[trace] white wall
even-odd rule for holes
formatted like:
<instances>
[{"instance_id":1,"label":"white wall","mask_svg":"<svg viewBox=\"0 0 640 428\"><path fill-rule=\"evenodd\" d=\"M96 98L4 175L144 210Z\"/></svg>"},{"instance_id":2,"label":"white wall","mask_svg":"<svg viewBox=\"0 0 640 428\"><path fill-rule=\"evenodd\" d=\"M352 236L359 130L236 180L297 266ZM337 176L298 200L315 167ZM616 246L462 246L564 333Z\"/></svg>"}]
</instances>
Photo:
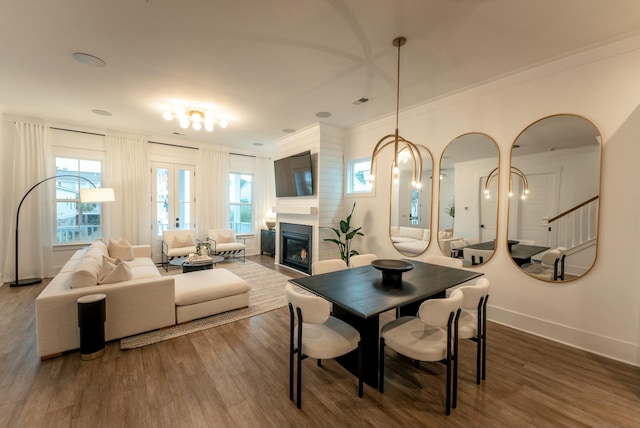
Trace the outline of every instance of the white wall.
<instances>
[{"instance_id":1,"label":"white wall","mask_svg":"<svg viewBox=\"0 0 640 428\"><path fill-rule=\"evenodd\" d=\"M510 148L518 134L532 122L552 114L569 113L581 115L593 122L602 131L603 149L600 225L598 256L594 268L582 278L561 285L535 280L522 272L511 262L504 246L499 246L494 257L479 269L492 281L489 319L616 359L640 365L640 255L629 243L639 242L640 193L637 189L640 178L640 109L638 105L640 98L640 38L632 38L586 52L491 82L486 85L403 111L399 121L400 134L405 138L428 147L436 160L440 158L446 144L458 135L468 132L483 132L495 139L501 151L500 166L505 171L509 166ZM389 204L389 193L383 190L389 181L390 151L379 159L376 173L378 189L374 197L359 197L353 223L365 225L367 251L382 257L399 257L387 238L389 217L386 210L380 208ZM370 155L373 142L394 129L392 116L348 129L345 144L345 160ZM507 174L501 174L498 239L507 239ZM442 212L436 187L434 191L433 224ZM427 253L439 254L439 247L432 241Z\"/></svg>"}]
</instances>

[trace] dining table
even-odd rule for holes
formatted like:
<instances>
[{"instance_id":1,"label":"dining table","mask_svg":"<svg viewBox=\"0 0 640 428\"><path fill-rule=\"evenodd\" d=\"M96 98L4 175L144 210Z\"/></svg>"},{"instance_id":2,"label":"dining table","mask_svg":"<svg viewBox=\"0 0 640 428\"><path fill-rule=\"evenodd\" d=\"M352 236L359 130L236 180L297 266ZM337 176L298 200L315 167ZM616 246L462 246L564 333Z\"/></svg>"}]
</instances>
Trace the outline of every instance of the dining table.
<instances>
[{"instance_id":1,"label":"dining table","mask_svg":"<svg viewBox=\"0 0 640 428\"><path fill-rule=\"evenodd\" d=\"M526 264L531 263L532 256L548 250L552 247L547 246L529 245L520 244L519 241L513 240L509 240L507 243L511 258L512 258L517 265L521 267ZM461 254L463 253L462 249L466 248L484 250L495 250L495 242L493 240L465 246L459 248Z\"/></svg>"},{"instance_id":2,"label":"dining table","mask_svg":"<svg viewBox=\"0 0 640 428\"><path fill-rule=\"evenodd\" d=\"M387 278L383 281L383 272L372 265L368 265L356 268L349 268L332 272L288 280L293 284L324 298L333 304L332 315L350 324L359 331L363 350L363 371L365 383L373 387L378 387L379 376L378 372L380 317L382 313L395 309L397 316L416 316L420 304L427 299L445 297L446 290L483 275L477 270L453 268L414 260L403 259L404 264L412 264L411 270L404 270L391 281ZM357 374L357 352L353 351L345 356L337 358L338 362L354 374Z\"/></svg>"}]
</instances>

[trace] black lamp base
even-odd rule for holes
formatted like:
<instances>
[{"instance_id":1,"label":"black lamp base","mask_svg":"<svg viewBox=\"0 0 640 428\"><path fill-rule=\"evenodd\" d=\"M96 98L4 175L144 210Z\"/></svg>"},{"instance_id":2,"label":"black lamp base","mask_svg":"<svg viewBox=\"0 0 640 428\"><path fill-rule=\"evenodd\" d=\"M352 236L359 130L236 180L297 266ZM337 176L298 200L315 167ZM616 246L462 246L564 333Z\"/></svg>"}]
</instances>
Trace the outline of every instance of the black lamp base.
<instances>
[{"instance_id":1,"label":"black lamp base","mask_svg":"<svg viewBox=\"0 0 640 428\"><path fill-rule=\"evenodd\" d=\"M10 287L14 287L27 286L37 284L42 282L42 278L30 278L26 279L20 279L14 282L10 282Z\"/></svg>"}]
</instances>

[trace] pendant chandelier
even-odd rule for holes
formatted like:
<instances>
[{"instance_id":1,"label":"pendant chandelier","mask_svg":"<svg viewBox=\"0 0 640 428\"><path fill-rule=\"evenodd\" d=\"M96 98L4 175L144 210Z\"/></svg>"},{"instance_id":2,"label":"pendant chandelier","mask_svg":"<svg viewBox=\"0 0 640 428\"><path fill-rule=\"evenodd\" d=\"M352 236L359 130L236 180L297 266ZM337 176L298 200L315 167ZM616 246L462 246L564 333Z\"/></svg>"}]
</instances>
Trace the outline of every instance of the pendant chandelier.
<instances>
[{"instance_id":1,"label":"pendant chandelier","mask_svg":"<svg viewBox=\"0 0 640 428\"><path fill-rule=\"evenodd\" d=\"M406 37L398 37L393 40L393 46L398 47L397 64L396 108L395 133L386 135L378 141L372 153L371 168L371 173L369 177L369 184L372 188L374 184L375 177L374 173L377 157L387 146L393 145L394 149L394 158L392 168L392 178L395 184L399 181L399 160L406 162L410 161L412 166L412 187L419 189L422 187L422 156L419 147L423 147L413 143L399 135L398 123L399 121L399 104L400 82L400 47L406 44Z\"/></svg>"},{"instance_id":2,"label":"pendant chandelier","mask_svg":"<svg viewBox=\"0 0 640 428\"><path fill-rule=\"evenodd\" d=\"M528 184L528 180L526 176L523 171L511 165L510 169L509 186L509 197L513 196L512 185L512 175L516 175L522 182L522 193L519 197L524 200L527 196L529 192ZM494 168L487 177L484 188L485 198L488 199L490 198L490 190L491 182L498 177L498 168Z\"/></svg>"}]
</instances>

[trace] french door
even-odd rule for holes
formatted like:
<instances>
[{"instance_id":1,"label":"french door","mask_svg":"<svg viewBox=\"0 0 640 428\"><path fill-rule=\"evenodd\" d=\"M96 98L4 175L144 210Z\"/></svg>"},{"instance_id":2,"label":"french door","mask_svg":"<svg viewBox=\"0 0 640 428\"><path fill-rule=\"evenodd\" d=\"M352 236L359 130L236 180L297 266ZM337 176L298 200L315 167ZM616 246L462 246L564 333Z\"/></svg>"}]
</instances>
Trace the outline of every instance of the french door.
<instances>
[{"instance_id":1,"label":"french door","mask_svg":"<svg viewBox=\"0 0 640 428\"><path fill-rule=\"evenodd\" d=\"M152 167L153 198L152 209L152 217L155 236L161 241L163 230L184 229L191 229L195 227L194 221L195 211L195 166L193 165L171 163L153 162Z\"/></svg>"}]
</instances>

